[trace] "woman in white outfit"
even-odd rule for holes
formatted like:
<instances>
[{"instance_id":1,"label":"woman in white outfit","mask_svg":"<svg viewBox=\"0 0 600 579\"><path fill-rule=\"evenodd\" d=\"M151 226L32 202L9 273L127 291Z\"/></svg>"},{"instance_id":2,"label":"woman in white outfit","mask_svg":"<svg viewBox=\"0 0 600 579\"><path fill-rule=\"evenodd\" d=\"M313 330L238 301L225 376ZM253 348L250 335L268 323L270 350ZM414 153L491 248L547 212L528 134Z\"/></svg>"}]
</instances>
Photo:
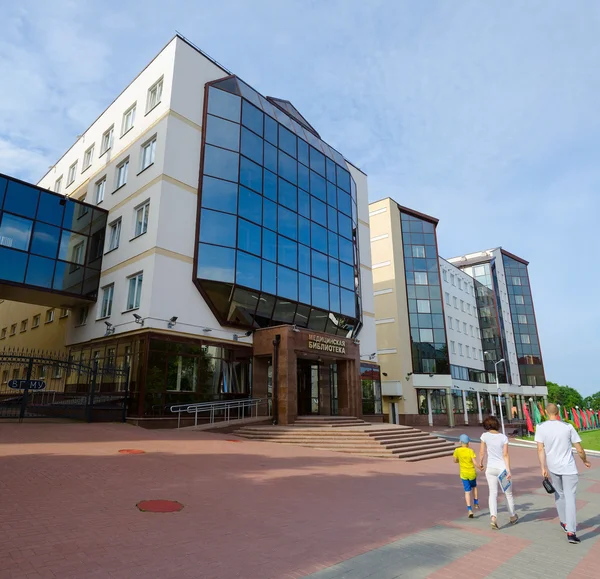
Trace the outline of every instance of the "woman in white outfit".
<instances>
[{"instance_id":1,"label":"woman in white outfit","mask_svg":"<svg viewBox=\"0 0 600 579\"><path fill-rule=\"evenodd\" d=\"M482 433L479 457L480 468L483 468L484 457L487 449L487 465L485 473L489 488L489 506L492 528L498 529L497 516L498 489L500 486L499 475L506 469L510 481L511 479L510 462L508 450L508 438L503 434L499 432L500 425L498 419L492 415L483 420L483 426L486 432ZM507 506L510 514L510 523L514 525L519 520L515 512L512 484L505 493Z\"/></svg>"}]
</instances>

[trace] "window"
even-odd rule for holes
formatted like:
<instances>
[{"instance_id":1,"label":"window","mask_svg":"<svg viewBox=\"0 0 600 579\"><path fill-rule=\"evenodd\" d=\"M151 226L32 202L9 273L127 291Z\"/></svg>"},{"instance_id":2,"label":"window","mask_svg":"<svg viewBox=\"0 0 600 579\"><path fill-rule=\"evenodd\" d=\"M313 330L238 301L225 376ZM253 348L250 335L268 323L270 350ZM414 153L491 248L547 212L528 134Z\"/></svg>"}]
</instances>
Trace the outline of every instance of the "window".
<instances>
[{"instance_id":1,"label":"window","mask_svg":"<svg viewBox=\"0 0 600 579\"><path fill-rule=\"evenodd\" d=\"M453 304L456 309L458 309L458 301L456 296L453 296Z\"/></svg>"},{"instance_id":2,"label":"window","mask_svg":"<svg viewBox=\"0 0 600 579\"><path fill-rule=\"evenodd\" d=\"M67 187L71 185L75 180L78 162L77 161L74 163L69 167L67 181Z\"/></svg>"},{"instance_id":3,"label":"window","mask_svg":"<svg viewBox=\"0 0 600 579\"><path fill-rule=\"evenodd\" d=\"M89 307L86 306L79 308L77 315L77 324L78 326L85 325L87 321L88 312L88 308Z\"/></svg>"},{"instance_id":4,"label":"window","mask_svg":"<svg viewBox=\"0 0 600 579\"><path fill-rule=\"evenodd\" d=\"M458 319L457 322L456 329L458 333L461 333L460 325L460 321Z\"/></svg>"},{"instance_id":5,"label":"window","mask_svg":"<svg viewBox=\"0 0 600 579\"><path fill-rule=\"evenodd\" d=\"M14 336L16 333L17 328L17 324L12 324L10 330L10 336Z\"/></svg>"},{"instance_id":6,"label":"window","mask_svg":"<svg viewBox=\"0 0 600 579\"><path fill-rule=\"evenodd\" d=\"M419 331L420 335L420 341L423 342L428 343L432 343L433 341L433 330L431 329L425 329L421 328Z\"/></svg>"},{"instance_id":7,"label":"window","mask_svg":"<svg viewBox=\"0 0 600 579\"><path fill-rule=\"evenodd\" d=\"M483 360L483 354L482 350L479 350L479 359L482 360Z\"/></svg>"},{"instance_id":8,"label":"window","mask_svg":"<svg viewBox=\"0 0 600 579\"><path fill-rule=\"evenodd\" d=\"M147 232L148 223L149 207L150 202L146 202L146 203L136 209L136 215L134 233L134 237L137 237Z\"/></svg>"},{"instance_id":9,"label":"window","mask_svg":"<svg viewBox=\"0 0 600 579\"><path fill-rule=\"evenodd\" d=\"M523 314L519 314L518 317L518 323L521 324L527 324L527 316Z\"/></svg>"},{"instance_id":10,"label":"window","mask_svg":"<svg viewBox=\"0 0 600 579\"><path fill-rule=\"evenodd\" d=\"M528 375L527 378L527 384L533 386L537 385L536 382L536 376L534 375Z\"/></svg>"},{"instance_id":11,"label":"window","mask_svg":"<svg viewBox=\"0 0 600 579\"><path fill-rule=\"evenodd\" d=\"M418 285L427 285L428 283L428 279L427 272L420 272L416 271L418 272L414 272L415 280L415 284Z\"/></svg>"},{"instance_id":12,"label":"window","mask_svg":"<svg viewBox=\"0 0 600 579\"><path fill-rule=\"evenodd\" d=\"M101 144L100 155L104 154L111 148L113 143L114 125L113 125L103 134Z\"/></svg>"},{"instance_id":13,"label":"window","mask_svg":"<svg viewBox=\"0 0 600 579\"><path fill-rule=\"evenodd\" d=\"M468 302L466 305L467 309L467 312L470 316L471 314L471 306Z\"/></svg>"},{"instance_id":14,"label":"window","mask_svg":"<svg viewBox=\"0 0 600 579\"><path fill-rule=\"evenodd\" d=\"M446 304L450 305L451 304L450 299L450 294L447 292L445 292L445 296Z\"/></svg>"},{"instance_id":15,"label":"window","mask_svg":"<svg viewBox=\"0 0 600 579\"><path fill-rule=\"evenodd\" d=\"M156 138L154 138L142 146L141 164L140 171L142 171L154 163L155 155L156 142Z\"/></svg>"},{"instance_id":16,"label":"window","mask_svg":"<svg viewBox=\"0 0 600 579\"><path fill-rule=\"evenodd\" d=\"M466 351L466 354L467 358L471 358L470 351L469 347L467 346L465 347Z\"/></svg>"},{"instance_id":17,"label":"window","mask_svg":"<svg viewBox=\"0 0 600 579\"><path fill-rule=\"evenodd\" d=\"M463 322L463 332L466 336L467 334L467 326L466 322Z\"/></svg>"},{"instance_id":18,"label":"window","mask_svg":"<svg viewBox=\"0 0 600 579\"><path fill-rule=\"evenodd\" d=\"M474 328L471 324L470 327L470 333L472 337L476 337L474 335Z\"/></svg>"},{"instance_id":19,"label":"window","mask_svg":"<svg viewBox=\"0 0 600 579\"><path fill-rule=\"evenodd\" d=\"M20 331L21 332L25 332L27 329L28 320L24 320L21 322Z\"/></svg>"},{"instance_id":20,"label":"window","mask_svg":"<svg viewBox=\"0 0 600 579\"><path fill-rule=\"evenodd\" d=\"M461 279L459 277L458 282L458 286L459 290L461 290L462 292L463 286L462 288L462 283L463 283Z\"/></svg>"},{"instance_id":21,"label":"window","mask_svg":"<svg viewBox=\"0 0 600 579\"><path fill-rule=\"evenodd\" d=\"M413 246L412 247L412 253L414 258L425 258L425 246L415 245Z\"/></svg>"},{"instance_id":22,"label":"window","mask_svg":"<svg viewBox=\"0 0 600 579\"><path fill-rule=\"evenodd\" d=\"M524 305L524 296L522 295L515 295L515 301L517 305Z\"/></svg>"},{"instance_id":23,"label":"window","mask_svg":"<svg viewBox=\"0 0 600 579\"><path fill-rule=\"evenodd\" d=\"M117 167L116 189L118 189L126 184L128 175L129 158L120 163Z\"/></svg>"},{"instance_id":24,"label":"window","mask_svg":"<svg viewBox=\"0 0 600 579\"><path fill-rule=\"evenodd\" d=\"M81 242L73 246L71 262L75 264L82 265L84 264L85 256L85 242ZM75 268L70 271L74 271L77 269Z\"/></svg>"},{"instance_id":25,"label":"window","mask_svg":"<svg viewBox=\"0 0 600 579\"><path fill-rule=\"evenodd\" d=\"M522 285L520 277L512 277L512 285L515 286L520 286Z\"/></svg>"},{"instance_id":26,"label":"window","mask_svg":"<svg viewBox=\"0 0 600 579\"><path fill-rule=\"evenodd\" d=\"M449 329L453 329L453 318L449 316L447 316L448 321L448 325Z\"/></svg>"},{"instance_id":27,"label":"window","mask_svg":"<svg viewBox=\"0 0 600 579\"><path fill-rule=\"evenodd\" d=\"M136 104L131 107L124 113L122 123L122 127L121 136L125 135L128 131L132 129L134 125L136 109Z\"/></svg>"},{"instance_id":28,"label":"window","mask_svg":"<svg viewBox=\"0 0 600 579\"><path fill-rule=\"evenodd\" d=\"M134 276L129 278L129 287L127 303L127 310L136 309L140 307L141 290L142 290L143 273L139 273Z\"/></svg>"},{"instance_id":29,"label":"window","mask_svg":"<svg viewBox=\"0 0 600 579\"><path fill-rule=\"evenodd\" d=\"M62 374L62 368L60 364L55 364L54 367L53 378L57 379L61 378Z\"/></svg>"},{"instance_id":30,"label":"window","mask_svg":"<svg viewBox=\"0 0 600 579\"><path fill-rule=\"evenodd\" d=\"M463 356L463 347L461 343L459 343L458 346L460 356Z\"/></svg>"},{"instance_id":31,"label":"window","mask_svg":"<svg viewBox=\"0 0 600 579\"><path fill-rule=\"evenodd\" d=\"M524 344L530 344L531 342L530 336L527 334L521 334L521 342Z\"/></svg>"},{"instance_id":32,"label":"window","mask_svg":"<svg viewBox=\"0 0 600 579\"><path fill-rule=\"evenodd\" d=\"M148 92L146 112L150 111L160 103L162 94L163 84L163 79L161 79L151 86Z\"/></svg>"},{"instance_id":33,"label":"window","mask_svg":"<svg viewBox=\"0 0 600 579\"><path fill-rule=\"evenodd\" d=\"M52 308L51 310L47 310L45 319L45 323L50 323L54 321L54 311Z\"/></svg>"},{"instance_id":34,"label":"window","mask_svg":"<svg viewBox=\"0 0 600 579\"><path fill-rule=\"evenodd\" d=\"M460 307L461 311L465 312L465 304L463 300L460 300Z\"/></svg>"},{"instance_id":35,"label":"window","mask_svg":"<svg viewBox=\"0 0 600 579\"><path fill-rule=\"evenodd\" d=\"M34 316L32 320L32 329L35 328L39 327L40 323L41 316L39 314L35 316Z\"/></svg>"},{"instance_id":36,"label":"window","mask_svg":"<svg viewBox=\"0 0 600 579\"><path fill-rule=\"evenodd\" d=\"M100 314L100 318L110 317L112 310L112 306L114 290L114 284L111 284L102 288L102 298Z\"/></svg>"},{"instance_id":37,"label":"window","mask_svg":"<svg viewBox=\"0 0 600 579\"><path fill-rule=\"evenodd\" d=\"M67 309L61 309L59 318L63 318L68 317L69 313L69 310Z\"/></svg>"},{"instance_id":38,"label":"window","mask_svg":"<svg viewBox=\"0 0 600 579\"><path fill-rule=\"evenodd\" d=\"M472 347L472 358L475 359L476 359L476 348L474 347Z\"/></svg>"},{"instance_id":39,"label":"window","mask_svg":"<svg viewBox=\"0 0 600 579\"><path fill-rule=\"evenodd\" d=\"M55 193L61 193L63 177L62 175L55 181L54 188L55 189L53 189Z\"/></svg>"},{"instance_id":40,"label":"window","mask_svg":"<svg viewBox=\"0 0 600 579\"><path fill-rule=\"evenodd\" d=\"M431 313L430 303L429 300L417 300L417 312L420 313Z\"/></svg>"},{"instance_id":41,"label":"window","mask_svg":"<svg viewBox=\"0 0 600 579\"><path fill-rule=\"evenodd\" d=\"M447 276L447 272L444 268L442 271L442 276L444 281L448 281Z\"/></svg>"},{"instance_id":42,"label":"window","mask_svg":"<svg viewBox=\"0 0 600 579\"><path fill-rule=\"evenodd\" d=\"M38 367L38 378L41 379L45 379L47 370L45 365L41 365L39 366Z\"/></svg>"},{"instance_id":43,"label":"window","mask_svg":"<svg viewBox=\"0 0 600 579\"><path fill-rule=\"evenodd\" d=\"M120 239L121 225L121 217L110 224L109 225L108 247L107 251L111 251L118 248Z\"/></svg>"},{"instance_id":44,"label":"window","mask_svg":"<svg viewBox=\"0 0 600 579\"><path fill-rule=\"evenodd\" d=\"M93 144L92 146L87 149L84 154L83 162L82 171L83 172L91 166L93 158L94 146Z\"/></svg>"},{"instance_id":45,"label":"window","mask_svg":"<svg viewBox=\"0 0 600 579\"><path fill-rule=\"evenodd\" d=\"M455 282L455 275L453 274L450 275L451 284L454 286L456 285Z\"/></svg>"},{"instance_id":46,"label":"window","mask_svg":"<svg viewBox=\"0 0 600 579\"><path fill-rule=\"evenodd\" d=\"M455 342L453 341L450 342L451 348L451 353L454 354L456 353Z\"/></svg>"},{"instance_id":47,"label":"window","mask_svg":"<svg viewBox=\"0 0 600 579\"><path fill-rule=\"evenodd\" d=\"M96 204L100 204L104 199L106 182L106 176L99 181L95 183L95 190Z\"/></svg>"},{"instance_id":48,"label":"window","mask_svg":"<svg viewBox=\"0 0 600 579\"><path fill-rule=\"evenodd\" d=\"M6 383L8 382L9 372L8 370L4 370L2 374L2 383Z\"/></svg>"}]
</instances>

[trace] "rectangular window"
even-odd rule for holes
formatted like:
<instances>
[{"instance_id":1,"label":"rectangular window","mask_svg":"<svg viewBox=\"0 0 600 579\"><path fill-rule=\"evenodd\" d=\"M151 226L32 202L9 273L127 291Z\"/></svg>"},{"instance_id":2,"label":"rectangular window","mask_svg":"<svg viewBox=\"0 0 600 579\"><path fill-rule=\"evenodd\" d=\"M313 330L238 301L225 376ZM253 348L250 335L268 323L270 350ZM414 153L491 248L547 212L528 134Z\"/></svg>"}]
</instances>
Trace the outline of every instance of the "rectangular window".
<instances>
[{"instance_id":1,"label":"rectangular window","mask_svg":"<svg viewBox=\"0 0 600 579\"><path fill-rule=\"evenodd\" d=\"M113 124L107 131L103 133L102 138L101 144L100 155L105 153L112 148L113 140L114 128Z\"/></svg>"},{"instance_id":2,"label":"rectangular window","mask_svg":"<svg viewBox=\"0 0 600 579\"><path fill-rule=\"evenodd\" d=\"M460 300L460 307L461 311L465 312L465 304L463 300Z\"/></svg>"},{"instance_id":3,"label":"rectangular window","mask_svg":"<svg viewBox=\"0 0 600 579\"><path fill-rule=\"evenodd\" d=\"M451 305L450 298L450 294L447 292L445 292L445 297L446 303L447 305Z\"/></svg>"},{"instance_id":4,"label":"rectangular window","mask_svg":"<svg viewBox=\"0 0 600 579\"><path fill-rule=\"evenodd\" d=\"M470 327L470 333L472 337L476 337L474 335L474 328L471 324Z\"/></svg>"},{"instance_id":5,"label":"rectangular window","mask_svg":"<svg viewBox=\"0 0 600 579\"><path fill-rule=\"evenodd\" d=\"M417 245L413 245L412 248L412 253L414 258L425 258L425 247L423 246Z\"/></svg>"},{"instance_id":6,"label":"rectangular window","mask_svg":"<svg viewBox=\"0 0 600 579\"><path fill-rule=\"evenodd\" d=\"M141 292L142 288L143 277L143 273L139 273L134 276L129 278L129 286L127 304L127 310L136 309L140 307Z\"/></svg>"},{"instance_id":7,"label":"rectangular window","mask_svg":"<svg viewBox=\"0 0 600 579\"><path fill-rule=\"evenodd\" d=\"M7 331L7 327L3 327L0 333L0 339L5 339L6 337Z\"/></svg>"},{"instance_id":8,"label":"rectangular window","mask_svg":"<svg viewBox=\"0 0 600 579\"><path fill-rule=\"evenodd\" d=\"M449 316L447 316L448 321L448 325L449 329L453 329L453 318Z\"/></svg>"},{"instance_id":9,"label":"rectangular window","mask_svg":"<svg viewBox=\"0 0 600 579\"><path fill-rule=\"evenodd\" d=\"M38 368L38 378L41 379L45 379L46 377L47 370L45 365L40 365Z\"/></svg>"},{"instance_id":10,"label":"rectangular window","mask_svg":"<svg viewBox=\"0 0 600 579\"><path fill-rule=\"evenodd\" d=\"M39 327L40 323L40 318L42 317L38 314L39 315L34 316L32 320L32 329L35 328Z\"/></svg>"},{"instance_id":11,"label":"rectangular window","mask_svg":"<svg viewBox=\"0 0 600 579\"><path fill-rule=\"evenodd\" d=\"M67 181L67 187L71 185L75 180L78 162L77 161L74 163L69 167Z\"/></svg>"},{"instance_id":12,"label":"rectangular window","mask_svg":"<svg viewBox=\"0 0 600 579\"><path fill-rule=\"evenodd\" d=\"M54 321L54 311L52 308L51 310L47 310L45 319L45 323L50 323Z\"/></svg>"},{"instance_id":13,"label":"rectangular window","mask_svg":"<svg viewBox=\"0 0 600 579\"><path fill-rule=\"evenodd\" d=\"M453 304L456 309L458 309L458 301L456 296L453 296Z\"/></svg>"},{"instance_id":14,"label":"rectangular window","mask_svg":"<svg viewBox=\"0 0 600 579\"><path fill-rule=\"evenodd\" d=\"M123 114L122 127L121 136L125 135L127 132L133 128L135 120L136 104L134 104Z\"/></svg>"},{"instance_id":15,"label":"rectangular window","mask_svg":"<svg viewBox=\"0 0 600 579\"><path fill-rule=\"evenodd\" d=\"M482 360L483 360L483 354L482 350L479 350L479 359Z\"/></svg>"},{"instance_id":16,"label":"rectangular window","mask_svg":"<svg viewBox=\"0 0 600 579\"><path fill-rule=\"evenodd\" d=\"M108 247L107 251L111 251L118 248L120 240L121 224L121 217L110 224L109 225Z\"/></svg>"},{"instance_id":17,"label":"rectangular window","mask_svg":"<svg viewBox=\"0 0 600 579\"><path fill-rule=\"evenodd\" d=\"M467 309L467 312L470 316L471 314L471 306L468 302L466 305Z\"/></svg>"},{"instance_id":18,"label":"rectangular window","mask_svg":"<svg viewBox=\"0 0 600 579\"><path fill-rule=\"evenodd\" d=\"M93 144L92 146L87 149L84 154L82 169L82 173L83 172L91 166L93 158L94 146Z\"/></svg>"},{"instance_id":19,"label":"rectangular window","mask_svg":"<svg viewBox=\"0 0 600 579\"><path fill-rule=\"evenodd\" d=\"M515 286L521 286L521 278L519 277L512 277L512 285Z\"/></svg>"},{"instance_id":20,"label":"rectangular window","mask_svg":"<svg viewBox=\"0 0 600 579\"><path fill-rule=\"evenodd\" d=\"M2 374L2 383L6 383L8 382L9 372L8 370L4 370Z\"/></svg>"},{"instance_id":21,"label":"rectangular window","mask_svg":"<svg viewBox=\"0 0 600 579\"><path fill-rule=\"evenodd\" d=\"M455 282L455 275L453 274L450 275L451 283L454 287L456 285Z\"/></svg>"},{"instance_id":22,"label":"rectangular window","mask_svg":"<svg viewBox=\"0 0 600 579\"><path fill-rule=\"evenodd\" d=\"M467 358L471 358L470 351L469 347L468 346L464 347L466 348L466 354Z\"/></svg>"},{"instance_id":23,"label":"rectangular window","mask_svg":"<svg viewBox=\"0 0 600 579\"><path fill-rule=\"evenodd\" d=\"M456 329L458 333L461 333L460 325L460 321L458 319L457 321L457 325Z\"/></svg>"},{"instance_id":24,"label":"rectangular window","mask_svg":"<svg viewBox=\"0 0 600 579\"><path fill-rule=\"evenodd\" d=\"M450 342L451 348L451 353L455 354L456 353L455 342L453 341Z\"/></svg>"},{"instance_id":25,"label":"rectangular window","mask_svg":"<svg viewBox=\"0 0 600 579\"><path fill-rule=\"evenodd\" d=\"M530 336L527 334L521 334L521 342L524 344L529 344L531 343Z\"/></svg>"},{"instance_id":26,"label":"rectangular window","mask_svg":"<svg viewBox=\"0 0 600 579\"><path fill-rule=\"evenodd\" d=\"M444 268L442 271L442 276L444 281L448 281L447 276L447 272Z\"/></svg>"},{"instance_id":27,"label":"rectangular window","mask_svg":"<svg viewBox=\"0 0 600 579\"><path fill-rule=\"evenodd\" d=\"M524 305L524 296L522 295L515 295L515 301L517 305Z\"/></svg>"},{"instance_id":28,"label":"rectangular window","mask_svg":"<svg viewBox=\"0 0 600 579\"><path fill-rule=\"evenodd\" d=\"M115 189L118 189L126 184L128 175L129 158L125 160L117 166L116 185Z\"/></svg>"},{"instance_id":29,"label":"rectangular window","mask_svg":"<svg viewBox=\"0 0 600 579\"><path fill-rule=\"evenodd\" d=\"M459 277L458 282L458 287L460 291L461 289L461 292L463 288L462 287L462 281Z\"/></svg>"},{"instance_id":30,"label":"rectangular window","mask_svg":"<svg viewBox=\"0 0 600 579\"><path fill-rule=\"evenodd\" d=\"M106 176L99 181L95 183L95 190L96 204L100 204L104 199L106 182Z\"/></svg>"},{"instance_id":31,"label":"rectangular window","mask_svg":"<svg viewBox=\"0 0 600 579\"><path fill-rule=\"evenodd\" d=\"M64 318L69 316L69 310L67 309L61 309L59 318Z\"/></svg>"},{"instance_id":32,"label":"rectangular window","mask_svg":"<svg viewBox=\"0 0 600 579\"><path fill-rule=\"evenodd\" d=\"M155 155L156 142L156 138L154 138L142 146L142 150L140 171L142 171L154 163Z\"/></svg>"},{"instance_id":33,"label":"rectangular window","mask_svg":"<svg viewBox=\"0 0 600 579\"><path fill-rule=\"evenodd\" d=\"M536 382L536 376L534 375L528 375L527 378L527 384L533 386L537 385Z\"/></svg>"},{"instance_id":34,"label":"rectangular window","mask_svg":"<svg viewBox=\"0 0 600 579\"><path fill-rule=\"evenodd\" d=\"M60 364L55 364L54 367L53 378L57 379L61 378L62 374L62 368Z\"/></svg>"},{"instance_id":35,"label":"rectangular window","mask_svg":"<svg viewBox=\"0 0 600 579\"><path fill-rule=\"evenodd\" d=\"M21 332L25 332L27 329L28 320L24 320L21 322L20 331Z\"/></svg>"},{"instance_id":36,"label":"rectangular window","mask_svg":"<svg viewBox=\"0 0 600 579\"><path fill-rule=\"evenodd\" d=\"M415 284L418 285L427 285L428 283L428 279L427 272L414 272L415 280Z\"/></svg>"},{"instance_id":37,"label":"rectangular window","mask_svg":"<svg viewBox=\"0 0 600 579\"><path fill-rule=\"evenodd\" d=\"M431 329L424 329L422 328L419 330L420 340L423 343L433 343L433 330Z\"/></svg>"},{"instance_id":38,"label":"rectangular window","mask_svg":"<svg viewBox=\"0 0 600 579\"><path fill-rule=\"evenodd\" d=\"M61 193L63 177L62 175L55 181L54 188L55 189L53 189L55 193Z\"/></svg>"},{"instance_id":39,"label":"rectangular window","mask_svg":"<svg viewBox=\"0 0 600 579\"><path fill-rule=\"evenodd\" d=\"M148 91L146 112L150 111L160 103L162 94L163 84L163 79L161 79L151 86Z\"/></svg>"},{"instance_id":40,"label":"rectangular window","mask_svg":"<svg viewBox=\"0 0 600 579\"><path fill-rule=\"evenodd\" d=\"M73 246L71 262L79 265L83 265L85 260L85 243L81 242ZM75 272L75 269L70 270Z\"/></svg>"},{"instance_id":41,"label":"rectangular window","mask_svg":"<svg viewBox=\"0 0 600 579\"><path fill-rule=\"evenodd\" d=\"M10 336L14 336L16 334L17 328L17 324L12 324L10 330Z\"/></svg>"},{"instance_id":42,"label":"rectangular window","mask_svg":"<svg viewBox=\"0 0 600 579\"><path fill-rule=\"evenodd\" d=\"M459 343L458 346L460 356L463 356L463 347L461 343Z\"/></svg>"},{"instance_id":43,"label":"rectangular window","mask_svg":"<svg viewBox=\"0 0 600 579\"><path fill-rule=\"evenodd\" d=\"M77 324L78 326L85 325L87 321L88 312L88 308L89 307L86 306L79 308L77 318Z\"/></svg>"},{"instance_id":44,"label":"rectangular window","mask_svg":"<svg viewBox=\"0 0 600 579\"><path fill-rule=\"evenodd\" d=\"M147 202L139 207L135 209L136 214L134 232L134 237L137 237L147 232L149 211L149 202Z\"/></svg>"},{"instance_id":45,"label":"rectangular window","mask_svg":"<svg viewBox=\"0 0 600 579\"><path fill-rule=\"evenodd\" d=\"M114 290L114 284L112 284L102 288L102 298L100 314L100 318L105 318L110 316L112 312L112 306Z\"/></svg>"},{"instance_id":46,"label":"rectangular window","mask_svg":"<svg viewBox=\"0 0 600 579\"><path fill-rule=\"evenodd\" d=\"M474 347L472 347L472 358L475 359L476 359L476 348Z\"/></svg>"},{"instance_id":47,"label":"rectangular window","mask_svg":"<svg viewBox=\"0 0 600 579\"><path fill-rule=\"evenodd\" d=\"M518 317L518 323L521 324L527 324L527 316L523 314L519 314Z\"/></svg>"},{"instance_id":48,"label":"rectangular window","mask_svg":"<svg viewBox=\"0 0 600 579\"><path fill-rule=\"evenodd\" d=\"M467 334L467 325L464 321L463 323L463 332L466 336Z\"/></svg>"},{"instance_id":49,"label":"rectangular window","mask_svg":"<svg viewBox=\"0 0 600 579\"><path fill-rule=\"evenodd\" d=\"M431 313L430 303L429 300L417 300L417 312L420 313Z\"/></svg>"}]
</instances>

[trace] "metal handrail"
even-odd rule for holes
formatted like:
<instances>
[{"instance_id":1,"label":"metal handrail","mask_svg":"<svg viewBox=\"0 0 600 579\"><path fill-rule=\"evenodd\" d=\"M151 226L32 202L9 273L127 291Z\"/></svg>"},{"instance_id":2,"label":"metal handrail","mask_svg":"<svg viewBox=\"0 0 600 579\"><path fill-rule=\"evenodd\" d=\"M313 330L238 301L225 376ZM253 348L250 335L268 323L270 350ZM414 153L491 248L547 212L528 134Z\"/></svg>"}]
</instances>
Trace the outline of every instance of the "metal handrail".
<instances>
[{"instance_id":1,"label":"metal handrail","mask_svg":"<svg viewBox=\"0 0 600 579\"><path fill-rule=\"evenodd\" d=\"M207 402L175 405L170 407L171 413L178 413L178 428L180 428L181 415L184 413L195 415L194 420L194 426L198 426L198 414L209 412L209 423L214 423L216 411L224 410L224 418L223 422L229 422L231 419L231 409L237 409L237 419L241 419L241 410L247 408L251 408L251 418L254 409L255 411L254 417L258 417L258 406L266 400L263 399L236 399L237 400Z\"/></svg>"}]
</instances>

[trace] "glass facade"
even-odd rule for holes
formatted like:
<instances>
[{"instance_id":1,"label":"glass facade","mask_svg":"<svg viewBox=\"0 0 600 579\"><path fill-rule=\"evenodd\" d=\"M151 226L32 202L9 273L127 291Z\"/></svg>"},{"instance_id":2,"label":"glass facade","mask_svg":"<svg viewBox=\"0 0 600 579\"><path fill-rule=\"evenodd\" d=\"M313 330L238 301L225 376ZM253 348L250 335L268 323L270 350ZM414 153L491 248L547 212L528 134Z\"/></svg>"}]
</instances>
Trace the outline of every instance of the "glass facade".
<instances>
[{"instance_id":1,"label":"glass facade","mask_svg":"<svg viewBox=\"0 0 600 579\"><path fill-rule=\"evenodd\" d=\"M357 233L356 186L341 155L321 140L316 132L286 100L266 99L234 76L207 85L206 96L196 274L196 283L223 323L255 328L285 323L350 337L357 328L361 314Z\"/></svg>"},{"instance_id":2,"label":"glass facade","mask_svg":"<svg viewBox=\"0 0 600 579\"><path fill-rule=\"evenodd\" d=\"M449 374L450 369L444 317L442 306L442 297L434 223L401 210L401 221L405 272L408 300L409 320L411 337L413 368L414 373Z\"/></svg>"},{"instance_id":3,"label":"glass facade","mask_svg":"<svg viewBox=\"0 0 600 579\"><path fill-rule=\"evenodd\" d=\"M96 300L100 276L106 224L108 212L0 174L0 276L0 283L21 284L26 287L55 292L91 300Z\"/></svg>"},{"instance_id":4,"label":"glass facade","mask_svg":"<svg viewBox=\"0 0 600 579\"><path fill-rule=\"evenodd\" d=\"M365 363L361 363L360 369L361 373L362 401L362 406L363 414L371 415L374 414L382 414L381 374L379 365Z\"/></svg>"}]
</instances>

